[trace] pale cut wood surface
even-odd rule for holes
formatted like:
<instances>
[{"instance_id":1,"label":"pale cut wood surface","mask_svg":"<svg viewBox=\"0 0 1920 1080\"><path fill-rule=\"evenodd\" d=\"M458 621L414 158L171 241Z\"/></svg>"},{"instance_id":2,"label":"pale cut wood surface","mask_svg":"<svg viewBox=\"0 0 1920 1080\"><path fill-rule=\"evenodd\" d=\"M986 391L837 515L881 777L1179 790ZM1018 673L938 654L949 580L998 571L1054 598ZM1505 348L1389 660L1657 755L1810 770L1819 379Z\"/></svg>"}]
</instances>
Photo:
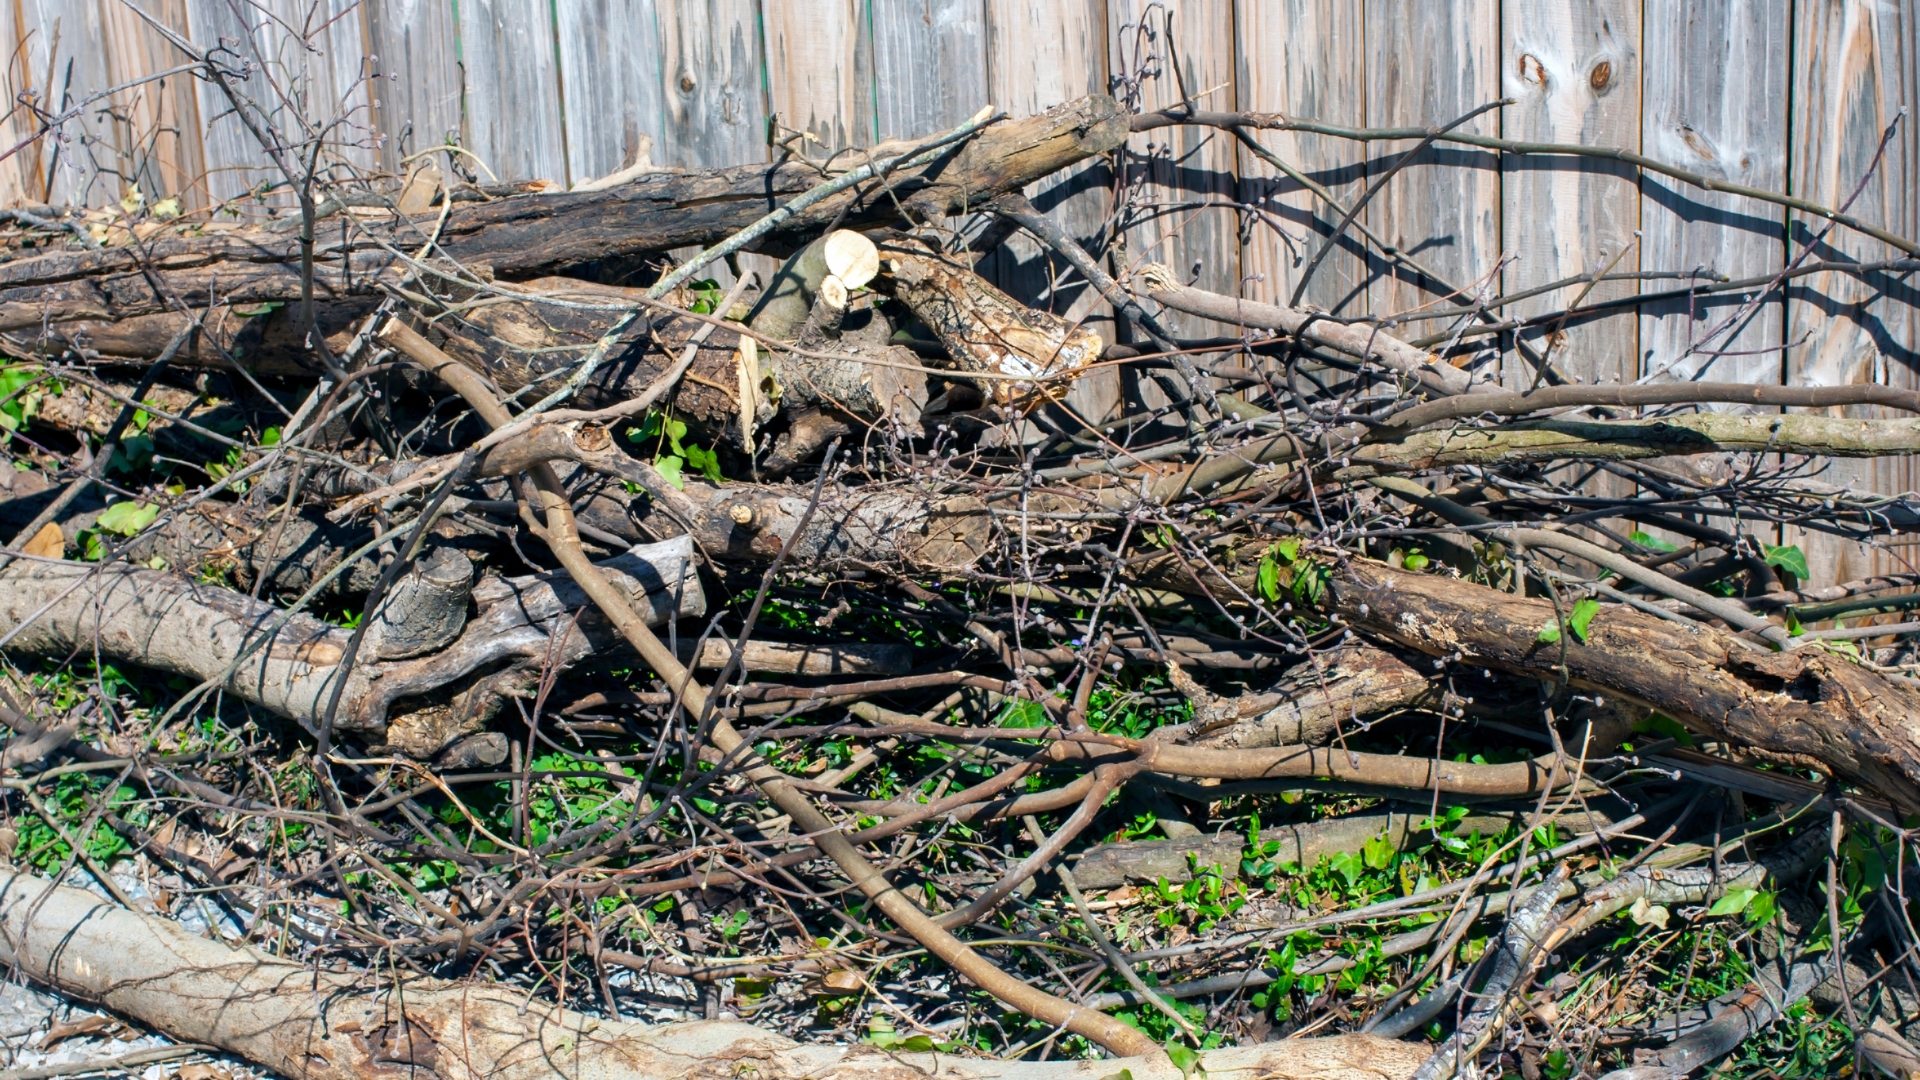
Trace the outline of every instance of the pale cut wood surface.
<instances>
[{"instance_id":1,"label":"pale cut wood surface","mask_svg":"<svg viewBox=\"0 0 1920 1080\"><path fill-rule=\"evenodd\" d=\"M544 0L464 0L457 6L460 53L465 72L464 129L466 144L502 180L548 180L564 185L570 183L561 124L561 92L550 7Z\"/></svg>"},{"instance_id":2,"label":"pale cut wood surface","mask_svg":"<svg viewBox=\"0 0 1920 1080\"><path fill-rule=\"evenodd\" d=\"M1275 112L1357 126L1365 121L1361 6L1344 0L1241 0L1237 9L1236 89L1244 111ZM1240 198L1254 210L1242 256L1242 271L1248 278L1248 294L1284 303L1314 250L1343 216L1305 188L1243 149L1239 153ZM1262 132L1253 136L1280 158L1329 191L1344 209L1360 194L1364 151L1356 143L1308 133ZM1366 314L1366 244L1352 231L1314 273L1303 300L1344 315Z\"/></svg>"},{"instance_id":3,"label":"pale cut wood surface","mask_svg":"<svg viewBox=\"0 0 1920 1080\"><path fill-rule=\"evenodd\" d=\"M1659 31L1646 36L1642 152L1660 161L1734 183L1778 191L1786 188L1789 0L1645 0L1645 22ZM1671 180L1648 176L1641 184L1642 263L1649 269L1709 271L1737 279L1778 271L1783 261L1784 212L1776 206L1736 196L1701 191ZM1696 379L1767 383L1780 382L1784 303L1776 296L1763 299L1703 351L1694 351L1705 333L1743 312L1753 294L1646 304L1640 315L1640 377L1652 381ZM1648 292L1683 285L1648 282Z\"/></svg>"},{"instance_id":4,"label":"pale cut wood surface","mask_svg":"<svg viewBox=\"0 0 1920 1080\"><path fill-rule=\"evenodd\" d=\"M652 160L659 164L665 89L657 16L653 0L570 0L555 6L566 119L568 166L573 184L615 173L630 161L643 137L653 141Z\"/></svg>"},{"instance_id":5,"label":"pale cut wood surface","mask_svg":"<svg viewBox=\"0 0 1920 1080\"><path fill-rule=\"evenodd\" d=\"M871 44L872 92L858 101L861 128L874 130L876 139L912 139L951 129L966 120L980 107L993 102L988 89L986 0L865 0Z\"/></svg>"},{"instance_id":6,"label":"pale cut wood surface","mask_svg":"<svg viewBox=\"0 0 1920 1080\"><path fill-rule=\"evenodd\" d=\"M1911 115L1904 119L1877 171L1867 176L1883 133L1903 106L1915 102L1915 24L1897 5L1838 0L1796 6L1791 163L1794 192L1833 206L1847 201L1866 178L1851 213L1909 236L1916 227L1916 137ZM1825 274L1799 279L1789 291L1787 307L1787 380L1794 385L1841 385L1872 382L1916 386L1916 297L1909 281ZM1789 528L1787 538L1805 548L1819 582L1852 579L1893 568L1910 569L1909 548L1875 552L1817 534ZM1903 458L1833 464L1821 478L1865 490L1896 494L1913 489L1913 469ZM1814 251L1815 257L1878 260L1890 255L1884 245L1836 230ZM1790 218L1790 258L1818 235L1820 221L1796 214Z\"/></svg>"},{"instance_id":7,"label":"pale cut wood surface","mask_svg":"<svg viewBox=\"0 0 1920 1080\"><path fill-rule=\"evenodd\" d=\"M859 58L861 6L856 0L812 0L804 4L769 4L764 17L770 108L785 131L805 131L819 141L795 147L811 158L868 142L855 128L861 92L871 93L871 82L861 85L865 65Z\"/></svg>"},{"instance_id":8,"label":"pale cut wood surface","mask_svg":"<svg viewBox=\"0 0 1920 1080\"><path fill-rule=\"evenodd\" d=\"M401 171L403 158L424 149L460 140L463 85L456 51L454 17L450 0L384 0L367 6L367 26L380 77L375 92L379 128L385 138L381 150L382 166L391 171Z\"/></svg>"},{"instance_id":9,"label":"pale cut wood surface","mask_svg":"<svg viewBox=\"0 0 1920 1080\"><path fill-rule=\"evenodd\" d=\"M1375 0L1365 6L1366 121L1373 127L1443 125L1499 96L1499 9L1491 3L1432 3L1425 0ZM1408 252L1470 295L1489 282L1501 254L1498 162L1493 154L1458 146L1440 145L1423 153L1374 198L1365 211L1370 229L1384 241ZM1376 264L1371 313L1381 316L1406 312L1436 299L1432 284ZM1371 144L1370 181L1385 171L1414 144ZM1496 135L1500 119L1484 113L1461 130Z\"/></svg>"},{"instance_id":10,"label":"pale cut wood surface","mask_svg":"<svg viewBox=\"0 0 1920 1080\"><path fill-rule=\"evenodd\" d=\"M658 162L691 168L714 167L766 160L766 106L762 84L763 52L758 23L758 5L752 0L656 0L662 61L664 111Z\"/></svg>"},{"instance_id":11,"label":"pale cut wood surface","mask_svg":"<svg viewBox=\"0 0 1920 1080\"><path fill-rule=\"evenodd\" d=\"M1579 143L1639 149L1641 89L1641 0L1609 0L1573 5L1560 0L1505 0L1502 15L1502 91L1516 102L1502 112L1505 136L1529 141ZM1505 291L1535 287L1578 275L1593 276L1612 264L1617 272L1639 270L1641 256L1634 238L1640 217L1636 170L1623 164L1598 161L1576 163L1525 155L1507 155L1503 162L1504 248L1516 257L1502 276ZM1637 322L1617 318L1603 324L1571 324L1521 336L1580 382L1630 381L1636 376ZM1535 297L1507 309L1509 317L1523 317L1566 307L1584 292L1589 301L1634 294L1634 283L1601 283L1586 292L1584 284ZM1503 376L1509 387L1531 386L1535 372L1522 356L1510 353Z\"/></svg>"}]
</instances>

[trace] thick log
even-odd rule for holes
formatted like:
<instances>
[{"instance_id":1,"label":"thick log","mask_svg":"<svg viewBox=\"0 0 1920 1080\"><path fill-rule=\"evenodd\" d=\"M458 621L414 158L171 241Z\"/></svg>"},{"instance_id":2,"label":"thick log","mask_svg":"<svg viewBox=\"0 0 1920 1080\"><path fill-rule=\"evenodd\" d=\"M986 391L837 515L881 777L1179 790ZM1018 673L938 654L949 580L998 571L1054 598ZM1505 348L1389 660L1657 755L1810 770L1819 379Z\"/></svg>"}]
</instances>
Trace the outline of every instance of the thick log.
<instances>
[{"instance_id":1,"label":"thick log","mask_svg":"<svg viewBox=\"0 0 1920 1080\"><path fill-rule=\"evenodd\" d=\"M1590 623L1585 641L1570 632L1553 644L1538 641L1540 629L1556 617L1551 600L1521 598L1455 578L1393 571L1377 563L1354 559L1329 589L1328 609L1359 629L1429 655L1553 682L1563 677L1576 686L1622 696L1672 717L1692 730L1742 745L1820 762L1836 776L1882 796L1911 812L1920 810L1920 690L1816 646L1776 653L1742 646L1721 630L1673 623L1618 606L1608 606Z\"/></svg>"},{"instance_id":2,"label":"thick log","mask_svg":"<svg viewBox=\"0 0 1920 1080\"><path fill-rule=\"evenodd\" d=\"M1095 1061L1016 1061L878 1050L862 1045L809 1045L736 1021L706 1021L659 1025L593 1018L545 1003L506 985L413 980L397 985L315 970L282 958L197 937L171 921L118 908L90 893L22 873L0 872L0 961L42 985L137 1019L177 1040L220 1047L290 1080L344 1080L410 1076L440 1080L623 1080L630 1077L686 1077L749 1072L762 1080L878 1080L936 1074L956 1080L1094 1080L1124 1072L1140 1080L1179 1080L1183 1074L1164 1056ZM1198 1064L1210 1075L1295 1080L1375 1080L1407 1076L1426 1054L1422 1047L1369 1036L1351 1035L1281 1041L1204 1052Z\"/></svg>"},{"instance_id":3,"label":"thick log","mask_svg":"<svg viewBox=\"0 0 1920 1080\"><path fill-rule=\"evenodd\" d=\"M380 659L389 642L386 630L372 633L342 684L342 666L353 633L298 612L263 640L285 613L242 593L163 572L132 567L18 560L0 574L0 631L14 655L66 656L95 650L106 660L206 681L245 700L311 726L323 718L336 686L341 686L336 722L339 729L366 733L418 758L430 757L456 738L479 728L502 700L530 686L544 663L568 664L591 651L604 634L592 620L564 634L559 647L551 640L587 602L565 574L485 579L473 591L477 612L452 644L413 659ZM638 548L603 565L653 622L705 613L705 598L689 566L691 548L684 539ZM392 637L393 652L404 656L444 642L447 611L431 615L443 625ZM402 584L391 600L409 608L430 583ZM390 721L390 713L404 701L421 706ZM507 671L480 676L503 664Z\"/></svg>"},{"instance_id":4,"label":"thick log","mask_svg":"<svg viewBox=\"0 0 1920 1080\"><path fill-rule=\"evenodd\" d=\"M589 263L712 243L731 235L821 181L818 167L794 161L687 173L653 173L610 190L520 196L454 207L438 231L437 250L453 263L498 280L524 280L559 273ZM56 252L0 265L0 330L16 349L32 348L46 336L63 345L65 324L85 324L97 340L102 324L189 308L249 311L270 304L290 304L301 296L299 245L290 223L272 228L227 230L205 227L197 235L156 237L132 246ZM993 125L924 166L899 171L884 184L860 186L810 206L758 243L758 251L791 251L836 219L851 227L931 220L957 214L1125 142L1129 114L1104 94L1068 103L1033 117ZM419 251L438 216L437 211L420 220L330 219L319 226L313 288L324 305L373 295L378 285L414 276L396 253ZM113 346L125 358L155 355L131 340Z\"/></svg>"}]
</instances>

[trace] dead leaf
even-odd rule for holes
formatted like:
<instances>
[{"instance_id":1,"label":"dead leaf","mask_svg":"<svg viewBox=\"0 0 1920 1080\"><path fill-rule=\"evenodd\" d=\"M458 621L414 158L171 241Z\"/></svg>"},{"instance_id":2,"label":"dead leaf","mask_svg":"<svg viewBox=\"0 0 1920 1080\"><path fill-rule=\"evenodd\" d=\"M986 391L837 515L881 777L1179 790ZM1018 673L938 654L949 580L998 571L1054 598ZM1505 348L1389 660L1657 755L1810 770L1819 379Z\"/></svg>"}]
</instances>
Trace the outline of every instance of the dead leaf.
<instances>
[{"instance_id":1,"label":"dead leaf","mask_svg":"<svg viewBox=\"0 0 1920 1080\"><path fill-rule=\"evenodd\" d=\"M1628 913L1633 922L1642 926L1654 926L1661 930L1666 928L1669 912L1666 907L1650 904L1644 896L1635 901Z\"/></svg>"},{"instance_id":2,"label":"dead leaf","mask_svg":"<svg viewBox=\"0 0 1920 1080\"><path fill-rule=\"evenodd\" d=\"M217 1063L194 1062L182 1066L175 1074L177 1080L232 1080L232 1073Z\"/></svg>"},{"instance_id":3,"label":"dead leaf","mask_svg":"<svg viewBox=\"0 0 1920 1080\"><path fill-rule=\"evenodd\" d=\"M92 1014L73 1020L51 1026L41 1043L41 1049L49 1048L60 1042L71 1038L89 1036L103 1032L114 1025L115 1021L104 1015Z\"/></svg>"},{"instance_id":4,"label":"dead leaf","mask_svg":"<svg viewBox=\"0 0 1920 1080\"><path fill-rule=\"evenodd\" d=\"M30 539L20 549L27 555L46 558L59 559L64 553L65 542L63 533L58 523L48 522Z\"/></svg>"},{"instance_id":5,"label":"dead leaf","mask_svg":"<svg viewBox=\"0 0 1920 1080\"><path fill-rule=\"evenodd\" d=\"M828 992L839 994L858 993L864 986L864 980L858 973L850 969L839 969L828 973L823 977L822 984Z\"/></svg>"}]
</instances>

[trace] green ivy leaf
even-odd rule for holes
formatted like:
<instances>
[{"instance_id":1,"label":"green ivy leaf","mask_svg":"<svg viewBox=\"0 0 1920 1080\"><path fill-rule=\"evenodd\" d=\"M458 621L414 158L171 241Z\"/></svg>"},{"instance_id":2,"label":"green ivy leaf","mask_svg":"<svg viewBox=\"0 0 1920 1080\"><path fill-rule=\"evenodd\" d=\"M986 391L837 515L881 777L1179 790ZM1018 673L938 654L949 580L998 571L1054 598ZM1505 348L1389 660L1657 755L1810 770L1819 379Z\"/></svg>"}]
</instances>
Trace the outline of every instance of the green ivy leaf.
<instances>
[{"instance_id":1,"label":"green ivy leaf","mask_svg":"<svg viewBox=\"0 0 1920 1080\"><path fill-rule=\"evenodd\" d=\"M682 476L682 458L675 456L664 456L654 460L654 466L667 481L671 483L677 488L684 489L684 480Z\"/></svg>"},{"instance_id":2,"label":"green ivy leaf","mask_svg":"<svg viewBox=\"0 0 1920 1080\"><path fill-rule=\"evenodd\" d=\"M1632 543L1650 550L1662 552L1672 552L1678 550L1676 545L1658 537L1642 531L1636 531L1630 534L1629 539Z\"/></svg>"},{"instance_id":3,"label":"green ivy leaf","mask_svg":"<svg viewBox=\"0 0 1920 1080\"><path fill-rule=\"evenodd\" d=\"M1601 606L1598 601L1592 598L1584 598L1576 602L1567 620L1567 626L1581 643L1587 643L1590 624L1599 611Z\"/></svg>"},{"instance_id":4,"label":"green ivy leaf","mask_svg":"<svg viewBox=\"0 0 1920 1080\"><path fill-rule=\"evenodd\" d=\"M1367 840L1363 847L1362 855L1365 865L1374 870L1383 870L1389 867L1397 850L1395 845L1387 835L1383 834Z\"/></svg>"},{"instance_id":5,"label":"green ivy leaf","mask_svg":"<svg viewBox=\"0 0 1920 1080\"><path fill-rule=\"evenodd\" d=\"M1754 901L1758 894L1757 890L1743 887L1729 890L1711 906L1708 912L1709 916L1723 916L1736 914L1742 912Z\"/></svg>"},{"instance_id":6,"label":"green ivy leaf","mask_svg":"<svg viewBox=\"0 0 1920 1080\"><path fill-rule=\"evenodd\" d=\"M1348 851L1342 851L1328 857L1329 866L1346 881L1347 887L1352 888L1364 872L1364 865L1360 856Z\"/></svg>"},{"instance_id":7,"label":"green ivy leaf","mask_svg":"<svg viewBox=\"0 0 1920 1080\"><path fill-rule=\"evenodd\" d=\"M97 528L123 536L134 536L156 519L159 513L159 507L144 503L131 501L121 501L107 508L96 521Z\"/></svg>"},{"instance_id":8,"label":"green ivy leaf","mask_svg":"<svg viewBox=\"0 0 1920 1080\"><path fill-rule=\"evenodd\" d=\"M1198 1053L1186 1045L1170 1041L1165 1047L1168 1056L1176 1068L1180 1070L1183 1077L1187 1077L1200 1070Z\"/></svg>"},{"instance_id":9,"label":"green ivy leaf","mask_svg":"<svg viewBox=\"0 0 1920 1080\"><path fill-rule=\"evenodd\" d=\"M1766 564L1784 570L1798 579L1805 580L1811 576L1808 562L1805 553L1796 545L1764 546Z\"/></svg>"},{"instance_id":10,"label":"green ivy leaf","mask_svg":"<svg viewBox=\"0 0 1920 1080\"><path fill-rule=\"evenodd\" d=\"M1757 893L1745 909L1744 916L1749 923L1756 926L1762 925L1770 921L1777 911L1777 901L1774 892L1762 891Z\"/></svg>"},{"instance_id":11,"label":"green ivy leaf","mask_svg":"<svg viewBox=\"0 0 1920 1080\"><path fill-rule=\"evenodd\" d=\"M1257 573L1257 586L1261 595L1270 602L1278 602L1282 596L1281 567L1274 551L1270 549L1260 560Z\"/></svg>"},{"instance_id":12,"label":"green ivy leaf","mask_svg":"<svg viewBox=\"0 0 1920 1080\"><path fill-rule=\"evenodd\" d=\"M1558 619L1550 618L1540 629L1536 636L1536 641L1540 643L1558 643L1561 639L1561 627Z\"/></svg>"},{"instance_id":13,"label":"green ivy leaf","mask_svg":"<svg viewBox=\"0 0 1920 1080\"><path fill-rule=\"evenodd\" d=\"M1403 561L1404 568L1411 572L1420 572L1430 565L1430 558L1415 548L1407 554Z\"/></svg>"}]
</instances>

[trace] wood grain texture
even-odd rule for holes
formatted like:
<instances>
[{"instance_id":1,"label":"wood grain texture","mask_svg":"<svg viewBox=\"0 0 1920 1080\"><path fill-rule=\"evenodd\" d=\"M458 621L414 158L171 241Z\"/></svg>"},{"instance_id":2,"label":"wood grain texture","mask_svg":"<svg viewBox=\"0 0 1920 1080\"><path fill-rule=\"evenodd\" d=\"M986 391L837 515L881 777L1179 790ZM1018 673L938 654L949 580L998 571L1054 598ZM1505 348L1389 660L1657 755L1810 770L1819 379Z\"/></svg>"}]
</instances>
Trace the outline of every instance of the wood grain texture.
<instances>
[{"instance_id":1,"label":"wood grain texture","mask_svg":"<svg viewBox=\"0 0 1920 1080\"><path fill-rule=\"evenodd\" d=\"M1017 118L1090 94L1107 92L1109 68L1105 6L1100 0L1064 0L1049 4L1032 4L1022 0L987 0L987 72L991 102ZM1112 311L1065 263L1018 233L978 267L981 273L1014 297L1093 328L1107 341L1113 341ZM1033 204L1056 220L1098 258L1103 256L1112 237L1107 229L1112 175L1105 161L1097 160L1046 178L1027 189ZM1064 405L1079 417L1095 423L1117 413L1122 401L1120 379L1103 370L1076 381Z\"/></svg>"},{"instance_id":2,"label":"wood grain texture","mask_svg":"<svg viewBox=\"0 0 1920 1080\"><path fill-rule=\"evenodd\" d=\"M199 184L204 172L200 116L191 77L183 74L121 92L113 97L115 149L122 173L136 182L151 201L177 196L185 210L205 204L204 193ZM100 42L107 85L118 85L177 66L185 58L123 4L113 3L102 7L103 38ZM179 32L187 30L184 0L160 0L143 6L151 16Z\"/></svg>"},{"instance_id":3,"label":"wood grain texture","mask_svg":"<svg viewBox=\"0 0 1920 1080\"><path fill-rule=\"evenodd\" d=\"M872 93L861 100L860 126L871 129L876 140L892 138L912 139L957 127L986 103L1005 104L992 98L988 85L986 0L865 0L873 72Z\"/></svg>"},{"instance_id":4,"label":"wood grain texture","mask_svg":"<svg viewBox=\"0 0 1920 1080\"><path fill-rule=\"evenodd\" d=\"M566 121L569 172L573 184L611 174L630 162L643 137L654 142L653 158L657 163L665 90L657 15L654 0L570 0L555 6Z\"/></svg>"},{"instance_id":5,"label":"wood grain texture","mask_svg":"<svg viewBox=\"0 0 1920 1080\"><path fill-rule=\"evenodd\" d=\"M1916 227L1916 136L1910 115L1899 127L1877 169L1871 168L1884 133L1902 107L1915 101L1915 29L1911 7L1860 0L1808 0L1795 7L1790 176L1795 193L1831 206L1852 201L1852 214L1908 236ZM1911 387L1920 382L1916 294L1910 282L1879 276L1861 277L1826 274L1798 279L1787 293L1787 380L1792 385L1842 385L1873 381ZM1849 580L1891 568L1912 569L1899 549L1885 555L1817 534L1788 530L1788 538L1805 548L1818 583ZM1900 458L1858 463L1834 463L1822 479L1891 494L1913 489L1912 466ZM1815 258L1887 259L1884 245L1837 229L1814 245ZM1790 258L1819 237L1822 222L1797 213L1789 219Z\"/></svg>"},{"instance_id":6,"label":"wood grain texture","mask_svg":"<svg viewBox=\"0 0 1920 1080\"><path fill-rule=\"evenodd\" d=\"M1577 143L1639 149L1641 89L1641 0L1569 3L1565 0L1505 0L1502 13L1502 90L1515 104L1503 111L1505 136L1531 141ZM1502 160L1503 246L1517 258L1502 275L1504 290L1527 289L1578 275L1597 275L1613 263L1617 271L1639 270L1640 259L1634 235L1640 220L1636 169L1603 160L1509 155ZM1637 319L1625 314L1606 320L1537 331L1521 337L1579 381L1630 381L1637 373ZM1593 301L1633 294L1633 283L1600 283L1587 292L1585 283L1527 300L1509 309L1507 315L1523 317L1566 307L1582 294ZM1511 388L1531 386L1534 369L1522 357L1510 354L1503 377Z\"/></svg>"},{"instance_id":7,"label":"wood grain texture","mask_svg":"<svg viewBox=\"0 0 1920 1080\"><path fill-rule=\"evenodd\" d=\"M766 126L767 110L762 81L763 55L758 24L758 5L752 0L656 0L662 62L664 112L661 143L655 159L661 163L691 168L720 167L767 160Z\"/></svg>"},{"instance_id":8,"label":"wood grain texture","mask_svg":"<svg viewBox=\"0 0 1920 1080\"><path fill-rule=\"evenodd\" d=\"M1493 4L1420 0L1373 0L1365 6L1366 89L1367 121L1370 126L1440 126L1500 96L1498 71L1499 11ZM1493 154L1444 145L1424 152L1373 199L1365 211L1370 229L1386 242L1412 254L1461 289L1474 290L1488 284L1500 256L1500 205L1498 162ZM1376 316L1404 312L1434 299L1432 285L1407 273L1376 264L1371 309ZM1413 144L1372 144L1370 178L1385 173ZM1499 118L1487 113L1466 124L1463 130L1496 135Z\"/></svg>"},{"instance_id":9,"label":"wood grain texture","mask_svg":"<svg viewBox=\"0 0 1920 1080\"><path fill-rule=\"evenodd\" d=\"M1241 282L1236 167L1239 149L1229 134L1210 128L1182 125L1143 133L1129 141L1126 157L1130 198L1123 220L1127 223L1129 260L1161 262L1173 268L1184 283L1212 292L1238 296ZM1147 111L1173 107L1190 98L1197 107L1228 107L1238 101L1234 0L1189 0L1171 8L1141 0L1109 0L1108 13L1113 56L1139 47L1142 21L1153 35L1145 53L1159 73L1141 84L1140 107ZM1180 334L1195 336L1236 333L1224 325L1182 314L1169 314L1165 321Z\"/></svg>"},{"instance_id":10,"label":"wood grain texture","mask_svg":"<svg viewBox=\"0 0 1920 1080\"><path fill-rule=\"evenodd\" d=\"M1358 126L1365 116L1361 8L1345 0L1240 0L1236 12L1236 87L1241 111L1275 112ZM1241 200L1253 209L1241 260L1249 294L1284 303L1323 236L1330 235L1341 216L1305 188L1242 149L1239 160ZM1360 194L1364 150L1356 143L1308 133L1265 132L1254 135L1265 147L1325 188L1346 207ZM1365 243L1357 238L1345 240L1316 271L1302 299L1340 314L1364 314L1367 308Z\"/></svg>"},{"instance_id":11,"label":"wood grain texture","mask_svg":"<svg viewBox=\"0 0 1920 1080\"><path fill-rule=\"evenodd\" d=\"M570 183L563 136L561 90L551 11L547 0L464 0L457 6L460 53L464 69L464 142L502 180L546 179L565 185Z\"/></svg>"},{"instance_id":12,"label":"wood grain texture","mask_svg":"<svg viewBox=\"0 0 1920 1080\"><path fill-rule=\"evenodd\" d=\"M872 94L870 81L863 88L859 76L866 68L858 54L863 38L859 27L862 5L855 0L815 0L802 4L767 4L764 17L770 109L783 131L805 131L816 139L797 149L810 158L866 143L869 139L858 130L856 118L860 96Z\"/></svg>"},{"instance_id":13,"label":"wood grain texture","mask_svg":"<svg viewBox=\"0 0 1920 1080\"><path fill-rule=\"evenodd\" d=\"M451 0L380 0L366 5L368 31L378 76L374 91L377 125L383 137L380 162L388 170L399 171L407 154L460 140L463 89Z\"/></svg>"},{"instance_id":14,"label":"wood grain texture","mask_svg":"<svg viewBox=\"0 0 1920 1080\"><path fill-rule=\"evenodd\" d=\"M1789 0L1645 0L1646 46L1642 132L1643 152L1660 161L1734 183L1774 190L1786 189ZM1778 206L1701 190L1651 175L1641 182L1642 265L1648 269L1689 271L1700 269L1737 279L1777 271L1783 260L1784 213ZM1784 301L1766 298L1709 344L1699 338L1741 312L1751 297L1743 296L1650 304L1642 308L1640 324L1640 378L1780 382ZM1681 283L1648 283L1649 291ZM1736 354L1715 356L1709 349Z\"/></svg>"},{"instance_id":15,"label":"wood grain texture","mask_svg":"<svg viewBox=\"0 0 1920 1080\"><path fill-rule=\"evenodd\" d=\"M18 0L21 53L42 108L58 113L80 102L93 92L109 87L105 53L95 45L105 33L98 4L65 0ZM50 202L100 206L117 201L124 193L122 180L112 174L120 164L111 112L92 107L65 125L65 144L42 143L29 167L42 196Z\"/></svg>"}]
</instances>

